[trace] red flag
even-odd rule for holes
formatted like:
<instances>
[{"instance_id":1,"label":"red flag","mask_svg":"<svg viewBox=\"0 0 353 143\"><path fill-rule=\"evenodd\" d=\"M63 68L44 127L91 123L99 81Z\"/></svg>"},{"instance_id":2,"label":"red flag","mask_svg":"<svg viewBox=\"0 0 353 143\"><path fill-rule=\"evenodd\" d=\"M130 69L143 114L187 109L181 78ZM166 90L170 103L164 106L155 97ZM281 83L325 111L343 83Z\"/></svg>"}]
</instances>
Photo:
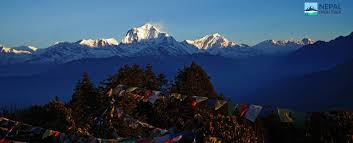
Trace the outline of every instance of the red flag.
<instances>
[{"instance_id":1,"label":"red flag","mask_svg":"<svg viewBox=\"0 0 353 143\"><path fill-rule=\"evenodd\" d=\"M145 90L144 95L144 99L148 99L152 94L152 91L150 90Z\"/></svg>"},{"instance_id":2,"label":"red flag","mask_svg":"<svg viewBox=\"0 0 353 143\"><path fill-rule=\"evenodd\" d=\"M195 108L197 104L197 103L196 99L192 99L191 104L193 108Z\"/></svg>"},{"instance_id":3,"label":"red flag","mask_svg":"<svg viewBox=\"0 0 353 143\"><path fill-rule=\"evenodd\" d=\"M243 117L245 115L249 108L249 105L247 104L241 104L240 107L240 116Z\"/></svg>"}]
</instances>

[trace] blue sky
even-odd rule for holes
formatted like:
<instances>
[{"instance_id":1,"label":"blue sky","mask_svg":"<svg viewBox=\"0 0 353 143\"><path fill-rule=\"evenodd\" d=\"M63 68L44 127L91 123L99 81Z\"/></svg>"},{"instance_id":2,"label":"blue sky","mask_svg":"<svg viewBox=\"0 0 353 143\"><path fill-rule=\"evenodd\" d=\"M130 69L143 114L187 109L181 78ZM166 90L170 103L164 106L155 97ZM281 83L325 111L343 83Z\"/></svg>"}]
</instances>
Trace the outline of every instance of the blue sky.
<instances>
[{"instance_id":1,"label":"blue sky","mask_svg":"<svg viewBox=\"0 0 353 143\"><path fill-rule=\"evenodd\" d=\"M271 39L300 39L304 37L323 40L329 40L340 35L347 35L353 31L353 0L340 0L343 14L337 15L322 15L314 17L304 16L304 1L300 0L255 0L251 1L247 0L134 0L34 0L5 0L1 1L0 16L0 44L9 47L23 45L32 45L41 48L47 47L57 41L74 41L85 38L107 38L114 37L120 41L129 29L150 22L162 25L163 29L180 41L187 39L195 39L205 35L217 32L226 36L229 40L252 45L264 40Z\"/></svg>"}]
</instances>

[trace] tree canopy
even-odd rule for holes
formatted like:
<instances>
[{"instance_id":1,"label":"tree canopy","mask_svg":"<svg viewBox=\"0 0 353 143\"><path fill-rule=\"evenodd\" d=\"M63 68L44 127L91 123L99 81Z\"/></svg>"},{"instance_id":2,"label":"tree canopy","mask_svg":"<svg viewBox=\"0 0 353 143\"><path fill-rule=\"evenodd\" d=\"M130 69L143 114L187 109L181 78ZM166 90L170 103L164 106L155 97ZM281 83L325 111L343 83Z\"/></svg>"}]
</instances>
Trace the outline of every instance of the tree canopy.
<instances>
[{"instance_id":1,"label":"tree canopy","mask_svg":"<svg viewBox=\"0 0 353 143\"><path fill-rule=\"evenodd\" d=\"M170 92L174 92L186 95L193 96L201 96L206 97L213 98L217 97L217 93L216 93L208 75L207 74L199 65L194 62L190 65L191 66L185 67L179 71L175 78L174 84L173 85Z\"/></svg>"}]
</instances>

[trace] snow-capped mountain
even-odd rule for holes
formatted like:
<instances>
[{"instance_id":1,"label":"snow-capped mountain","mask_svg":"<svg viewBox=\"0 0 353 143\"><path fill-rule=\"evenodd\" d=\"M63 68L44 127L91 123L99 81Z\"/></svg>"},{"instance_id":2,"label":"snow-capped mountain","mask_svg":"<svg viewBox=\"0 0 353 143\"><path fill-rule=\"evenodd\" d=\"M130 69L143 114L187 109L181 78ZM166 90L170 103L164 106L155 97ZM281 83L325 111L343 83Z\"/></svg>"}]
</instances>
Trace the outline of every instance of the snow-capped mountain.
<instances>
[{"instance_id":1,"label":"snow-capped mountain","mask_svg":"<svg viewBox=\"0 0 353 143\"><path fill-rule=\"evenodd\" d=\"M261 42L254 46L252 47L260 51L262 55L285 55L298 49L306 45L315 43L315 41L311 39L305 38L301 40L268 40Z\"/></svg>"},{"instance_id":2,"label":"snow-capped mountain","mask_svg":"<svg viewBox=\"0 0 353 143\"><path fill-rule=\"evenodd\" d=\"M89 39L85 39L74 42L60 42L53 45L47 48L38 50L32 54L32 58L28 59L27 62L32 63L45 63L49 62L60 63L64 63L76 60L91 58L106 58L116 56L124 57L147 56L175 56L191 54L190 49L195 47L186 46L182 44L177 41L171 36L166 33L161 31L158 27L151 24L146 24L139 27L130 29L126 35L123 39L121 43L116 40L112 38L108 39L101 39L95 40Z\"/></svg>"},{"instance_id":3,"label":"snow-capped mountain","mask_svg":"<svg viewBox=\"0 0 353 143\"><path fill-rule=\"evenodd\" d=\"M223 36L222 36L218 33L214 33L216 34L208 35L207 35L199 39L193 40L186 40L185 42L189 44L193 45L199 49L206 50L214 48L223 48L235 46L239 45L235 42L231 42Z\"/></svg>"},{"instance_id":4,"label":"snow-capped mountain","mask_svg":"<svg viewBox=\"0 0 353 143\"><path fill-rule=\"evenodd\" d=\"M10 48L2 46L1 44L0 47L0 53L5 54L30 54L36 51L38 49L32 46L23 46Z\"/></svg>"},{"instance_id":5,"label":"snow-capped mountain","mask_svg":"<svg viewBox=\"0 0 353 143\"><path fill-rule=\"evenodd\" d=\"M122 43L127 44L129 44L141 42L148 42L146 43L156 42L156 43L160 42L160 39L162 39L166 37L171 37L166 33L162 32L158 27L152 24L147 23L139 27L133 28L129 30L124 38L123 37Z\"/></svg>"},{"instance_id":6,"label":"snow-capped mountain","mask_svg":"<svg viewBox=\"0 0 353 143\"><path fill-rule=\"evenodd\" d=\"M32 58L26 62L35 63L44 63L48 62L63 63L81 59L92 58L105 58L115 56L122 56L123 51L122 51L118 48L118 44L115 39L99 39L97 40L80 40L76 42L71 43L69 42L59 42L47 48L38 50L37 52L33 54L33 58Z\"/></svg>"},{"instance_id":7,"label":"snow-capped mountain","mask_svg":"<svg viewBox=\"0 0 353 143\"><path fill-rule=\"evenodd\" d=\"M32 53L33 53L38 50L37 49L37 48L30 46L23 46L10 48L0 45L0 64L10 64L23 62L31 58Z\"/></svg>"},{"instance_id":8,"label":"snow-capped mountain","mask_svg":"<svg viewBox=\"0 0 353 143\"><path fill-rule=\"evenodd\" d=\"M243 44L239 44L235 42L232 42L227 39L223 36L218 33L216 33L211 35L207 35L199 39L193 40L185 40L183 43L187 45L191 45L198 48L198 52L206 52L212 55L218 55L228 57L239 58L255 56L258 54L257 50L251 48L247 45Z\"/></svg>"},{"instance_id":9,"label":"snow-capped mountain","mask_svg":"<svg viewBox=\"0 0 353 143\"><path fill-rule=\"evenodd\" d=\"M92 48L108 47L109 46L117 46L119 44L117 40L113 38L108 38L110 39L101 39L95 40L89 39L85 39L77 41L76 43L80 43L78 44L85 46Z\"/></svg>"},{"instance_id":10,"label":"snow-capped mountain","mask_svg":"<svg viewBox=\"0 0 353 143\"><path fill-rule=\"evenodd\" d=\"M122 43L118 46L122 49L125 49L125 51L129 51L128 56L174 56L191 54L192 48L194 48L195 47L190 47L186 45L184 45L175 40L173 37L166 33L161 31L157 26L150 24L146 24L136 28L133 28L127 32L126 36L123 38Z\"/></svg>"},{"instance_id":11,"label":"snow-capped mountain","mask_svg":"<svg viewBox=\"0 0 353 143\"><path fill-rule=\"evenodd\" d=\"M230 41L226 38L218 33L207 35L195 40L187 40L180 42L176 41L172 36L165 32L155 25L148 23L138 27L130 29L120 43L113 38L92 40L94 39L84 39L73 42L59 42L47 48L39 49L29 46L24 46L12 48L7 48L0 45L0 55L1 63L16 63L20 62L37 63L45 63L49 62L60 63L64 63L76 60L91 58L106 58L115 56L124 57L155 56L161 57L174 56L181 56L202 53L207 53L207 54L233 58L245 58L263 55L283 55L296 50L305 45L314 43L314 41L310 39L296 40L281 40L277 41L273 40L268 40L251 47L247 45Z\"/></svg>"}]
</instances>

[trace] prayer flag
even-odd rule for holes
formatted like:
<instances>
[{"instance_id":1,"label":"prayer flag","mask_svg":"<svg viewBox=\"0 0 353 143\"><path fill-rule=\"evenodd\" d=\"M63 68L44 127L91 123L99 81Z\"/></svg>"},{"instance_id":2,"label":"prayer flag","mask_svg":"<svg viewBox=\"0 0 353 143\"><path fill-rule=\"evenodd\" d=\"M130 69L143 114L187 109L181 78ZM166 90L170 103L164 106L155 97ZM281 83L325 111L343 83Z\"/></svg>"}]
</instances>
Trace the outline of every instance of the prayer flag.
<instances>
[{"instance_id":1,"label":"prayer flag","mask_svg":"<svg viewBox=\"0 0 353 143\"><path fill-rule=\"evenodd\" d=\"M289 123L290 122L294 122L293 111L292 111L288 109L282 109L278 108L278 114L281 121L281 122L285 122Z\"/></svg>"},{"instance_id":2,"label":"prayer flag","mask_svg":"<svg viewBox=\"0 0 353 143\"><path fill-rule=\"evenodd\" d=\"M169 136L171 135L167 134L169 135L166 135L159 137L154 138L155 143L163 143L169 140Z\"/></svg>"},{"instance_id":3,"label":"prayer flag","mask_svg":"<svg viewBox=\"0 0 353 143\"><path fill-rule=\"evenodd\" d=\"M169 140L168 140L164 143L174 143L180 141L182 139L183 135L179 134L175 135L170 135Z\"/></svg>"},{"instance_id":4,"label":"prayer flag","mask_svg":"<svg viewBox=\"0 0 353 143\"><path fill-rule=\"evenodd\" d=\"M149 97L149 103L150 101L153 105L154 104L158 97L161 92L159 91L153 91L152 96Z\"/></svg>"},{"instance_id":5,"label":"prayer flag","mask_svg":"<svg viewBox=\"0 0 353 143\"><path fill-rule=\"evenodd\" d=\"M217 110L221 108L221 107L227 103L227 101L221 100L217 100L215 104L215 110Z\"/></svg>"},{"instance_id":6,"label":"prayer flag","mask_svg":"<svg viewBox=\"0 0 353 143\"><path fill-rule=\"evenodd\" d=\"M152 91L150 90L145 90L144 93L144 99L148 99L151 95L152 97Z\"/></svg>"},{"instance_id":7,"label":"prayer flag","mask_svg":"<svg viewBox=\"0 0 353 143\"><path fill-rule=\"evenodd\" d=\"M241 117L245 116L246 112L248 111L249 105L247 104L241 104L237 107L239 107L240 118Z\"/></svg>"},{"instance_id":8,"label":"prayer flag","mask_svg":"<svg viewBox=\"0 0 353 143\"><path fill-rule=\"evenodd\" d=\"M198 103L202 102L208 99L207 97L197 96L192 96L192 99L193 97L196 101Z\"/></svg>"},{"instance_id":9,"label":"prayer flag","mask_svg":"<svg viewBox=\"0 0 353 143\"><path fill-rule=\"evenodd\" d=\"M262 106L256 105L250 105L248 110L246 114L245 113L245 118L253 122L255 121L258 115L261 111L262 110Z\"/></svg>"},{"instance_id":10,"label":"prayer flag","mask_svg":"<svg viewBox=\"0 0 353 143\"><path fill-rule=\"evenodd\" d=\"M121 91L126 89L127 87L127 86L120 84L118 85L114 88L112 94L113 92L113 95L119 94Z\"/></svg>"},{"instance_id":11,"label":"prayer flag","mask_svg":"<svg viewBox=\"0 0 353 143\"><path fill-rule=\"evenodd\" d=\"M127 89L126 92L129 92L127 93L135 91L138 87L131 87Z\"/></svg>"},{"instance_id":12,"label":"prayer flag","mask_svg":"<svg viewBox=\"0 0 353 143\"><path fill-rule=\"evenodd\" d=\"M196 107L197 103L196 99L193 98L191 101L191 104L193 108Z\"/></svg>"},{"instance_id":13,"label":"prayer flag","mask_svg":"<svg viewBox=\"0 0 353 143\"><path fill-rule=\"evenodd\" d=\"M220 141L217 137L209 137L208 140L210 143L221 143L221 139Z\"/></svg>"},{"instance_id":14,"label":"prayer flag","mask_svg":"<svg viewBox=\"0 0 353 143\"><path fill-rule=\"evenodd\" d=\"M174 99L182 100L182 95L178 93L171 93L171 95L169 96L176 98Z\"/></svg>"},{"instance_id":15,"label":"prayer flag","mask_svg":"<svg viewBox=\"0 0 353 143\"><path fill-rule=\"evenodd\" d=\"M52 131L48 129L46 129L42 136L42 139L44 139L51 135L52 133Z\"/></svg>"},{"instance_id":16,"label":"prayer flag","mask_svg":"<svg viewBox=\"0 0 353 143\"><path fill-rule=\"evenodd\" d=\"M108 97L111 97L113 93L113 91L114 90L110 89L107 94L108 94Z\"/></svg>"},{"instance_id":17,"label":"prayer flag","mask_svg":"<svg viewBox=\"0 0 353 143\"><path fill-rule=\"evenodd\" d=\"M125 90L121 90L118 95L120 97L124 95L126 91Z\"/></svg>"}]
</instances>

